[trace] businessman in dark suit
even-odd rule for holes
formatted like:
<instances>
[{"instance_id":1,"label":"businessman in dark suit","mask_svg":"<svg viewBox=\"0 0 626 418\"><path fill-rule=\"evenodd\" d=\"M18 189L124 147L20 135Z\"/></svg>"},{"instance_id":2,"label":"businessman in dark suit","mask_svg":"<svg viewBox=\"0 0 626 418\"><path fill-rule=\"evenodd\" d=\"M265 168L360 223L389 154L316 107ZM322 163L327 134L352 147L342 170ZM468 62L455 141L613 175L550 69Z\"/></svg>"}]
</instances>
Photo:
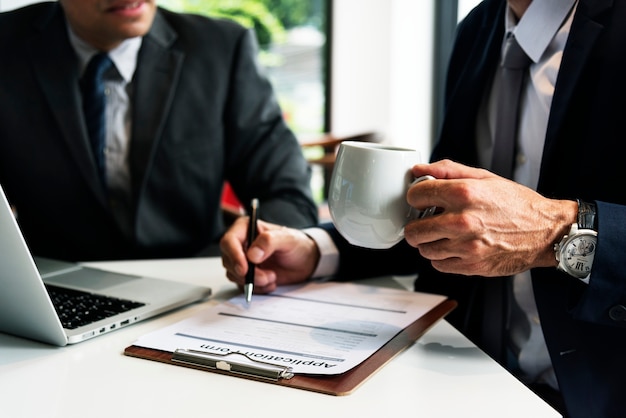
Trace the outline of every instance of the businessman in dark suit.
<instances>
[{"instance_id":1,"label":"businessman in dark suit","mask_svg":"<svg viewBox=\"0 0 626 418\"><path fill-rule=\"evenodd\" d=\"M626 1L485 0L459 25L447 77L445 119L430 164L413 167L415 177L429 173L438 179L411 186L406 200L416 208L439 206L440 214L409 223L405 229L406 241L387 251L377 251L350 246L331 225L323 225L336 247L324 245L324 235L317 230L298 231L262 223L257 241L244 253L242 243L243 222L235 224L222 240L223 259L230 279L240 285L247 269L246 258L258 264L255 290L269 292L278 285L296 282L309 277L331 274L342 280L374 275L418 273L415 290L446 294L460 302L448 320L563 413L572 417L626 417L623 395L626 364L623 360L626 334L626 190L622 186L624 159L621 149L626 101ZM496 82L502 70L497 70L507 29L513 33L531 60L523 95L514 182L477 167L490 167ZM566 241L565 235L579 238L578 244L594 242L595 257ZM572 225L592 231L583 239ZM573 261L568 272L562 270L570 256Z\"/></svg>"},{"instance_id":2,"label":"businessman in dark suit","mask_svg":"<svg viewBox=\"0 0 626 418\"><path fill-rule=\"evenodd\" d=\"M258 197L262 218L300 228L317 222L317 210L310 191L310 169L293 134L286 125L270 84L256 61L257 47L253 33L230 21L173 13L157 7L154 0L126 1L63 0L38 4L0 14L0 180L30 246L36 255L74 260L194 256L216 245L225 228L219 205L224 182L228 180L243 205ZM105 72L108 98L107 109L106 180L99 179L96 159L92 153L83 116L80 78L92 54L107 51L114 65Z\"/></svg>"}]
</instances>

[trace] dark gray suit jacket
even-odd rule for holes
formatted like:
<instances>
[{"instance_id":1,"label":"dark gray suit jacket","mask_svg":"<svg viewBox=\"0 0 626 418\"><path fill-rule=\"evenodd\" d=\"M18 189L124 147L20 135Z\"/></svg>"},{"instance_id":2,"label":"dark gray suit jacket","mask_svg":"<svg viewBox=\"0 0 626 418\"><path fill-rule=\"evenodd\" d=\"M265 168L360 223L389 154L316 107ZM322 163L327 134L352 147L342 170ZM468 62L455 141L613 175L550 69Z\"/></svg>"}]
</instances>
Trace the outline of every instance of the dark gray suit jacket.
<instances>
[{"instance_id":1,"label":"dark gray suit jacket","mask_svg":"<svg viewBox=\"0 0 626 418\"><path fill-rule=\"evenodd\" d=\"M595 201L598 206L598 243L589 286L553 268L534 269L532 273L534 292L547 344L569 415L573 417L625 417L626 413L624 398L626 371L626 218L625 155L622 150L626 142L626 0L580 0L562 60L550 113L538 189L546 197ZM485 0L459 26L455 46L449 63L446 92L446 114L439 140L432 155L432 160L447 158L477 166L475 127L479 106L485 91L489 89L504 34L504 0ZM493 345L493 336L503 344L507 305L506 293L491 286L503 280L447 275L434 271L416 250L403 243L388 251L364 250L347 245L328 224L343 256L339 276L344 279L383 274L420 272L415 289L451 295L460 305L447 319L498 360L504 362L501 348Z\"/></svg>"},{"instance_id":2,"label":"dark gray suit jacket","mask_svg":"<svg viewBox=\"0 0 626 418\"><path fill-rule=\"evenodd\" d=\"M224 179L229 181L243 203L257 196L262 204L260 214L263 219L298 227L314 224L318 216L309 186L310 172L297 141L285 124L270 84L256 62L257 46L253 33L231 22L173 13L159 9L150 32L144 37L133 82L130 157L133 207L132 232L124 233L113 219L104 190L99 185L84 126L79 89L77 59L69 43L65 19L58 1L0 14L0 181L11 203L17 208L19 222L33 252L39 255L73 260L191 256L217 242L224 230L220 207L220 196Z\"/></svg>"}]
</instances>

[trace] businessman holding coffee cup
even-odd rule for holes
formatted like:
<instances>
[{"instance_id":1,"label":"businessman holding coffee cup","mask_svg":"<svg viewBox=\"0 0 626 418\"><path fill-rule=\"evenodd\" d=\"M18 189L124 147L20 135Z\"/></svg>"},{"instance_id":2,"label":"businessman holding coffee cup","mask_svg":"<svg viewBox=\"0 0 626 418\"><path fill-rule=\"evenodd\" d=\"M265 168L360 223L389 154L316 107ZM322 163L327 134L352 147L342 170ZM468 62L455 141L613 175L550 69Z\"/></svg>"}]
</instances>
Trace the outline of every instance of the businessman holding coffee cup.
<instances>
[{"instance_id":1,"label":"businessman holding coffee cup","mask_svg":"<svg viewBox=\"0 0 626 418\"><path fill-rule=\"evenodd\" d=\"M404 228L404 240L389 249L377 250L351 245L332 224L301 231L260 222L258 239L244 253L245 219L235 225L220 242L229 280L242 285L248 258L257 265L255 290L269 293L278 286L325 275L348 280L377 275L418 273L415 290L445 294L460 303L446 319L567 417L610 417L626 415L622 397L626 364L623 359L626 336L626 192L611 179L623 179L623 121L626 114L626 78L622 77L626 67L626 2L587 0L485 0L460 23L449 66L446 93L446 116L429 164L416 164L410 169L414 179L428 174L436 178L408 186L406 203L419 210L437 206L437 214L408 222ZM513 39L529 58L522 89L513 174L510 179L493 173L492 157L501 107L497 101L505 71L499 62Z\"/></svg>"}]
</instances>

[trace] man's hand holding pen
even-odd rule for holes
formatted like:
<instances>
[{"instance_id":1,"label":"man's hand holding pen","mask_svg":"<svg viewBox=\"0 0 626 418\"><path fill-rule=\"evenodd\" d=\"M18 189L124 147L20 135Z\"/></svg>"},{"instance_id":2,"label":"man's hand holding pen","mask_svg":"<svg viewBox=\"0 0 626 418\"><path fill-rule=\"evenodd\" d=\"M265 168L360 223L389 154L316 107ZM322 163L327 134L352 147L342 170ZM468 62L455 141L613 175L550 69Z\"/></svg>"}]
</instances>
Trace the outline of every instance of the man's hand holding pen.
<instances>
[{"instance_id":1,"label":"man's hand holding pen","mask_svg":"<svg viewBox=\"0 0 626 418\"><path fill-rule=\"evenodd\" d=\"M275 290L276 286L299 283L309 278L314 272L320 257L319 249L313 240L307 235L301 231L257 220L256 238L249 242L249 230L250 218L240 217L232 226L221 239L220 244L222 259L228 279L237 284L240 288L244 288L249 270L254 270L253 287L254 293L269 293Z\"/></svg>"}]
</instances>

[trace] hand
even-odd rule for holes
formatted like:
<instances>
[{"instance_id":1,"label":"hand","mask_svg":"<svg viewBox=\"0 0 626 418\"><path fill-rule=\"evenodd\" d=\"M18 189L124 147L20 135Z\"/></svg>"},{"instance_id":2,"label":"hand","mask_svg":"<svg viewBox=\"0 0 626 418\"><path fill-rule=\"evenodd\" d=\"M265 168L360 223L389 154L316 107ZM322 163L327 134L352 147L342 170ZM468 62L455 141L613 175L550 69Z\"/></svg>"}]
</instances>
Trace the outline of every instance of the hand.
<instances>
[{"instance_id":1,"label":"hand","mask_svg":"<svg viewBox=\"0 0 626 418\"><path fill-rule=\"evenodd\" d=\"M314 241L301 231L268 223L263 221L258 221L258 232L257 237L250 247L246 250L246 245L248 222L247 217L240 217L231 227L221 239L220 244L223 265L226 270L228 279L242 288L248 268L248 260L256 264L254 289L255 293L268 293L274 291L277 286L302 282L311 276L315 269L320 257L319 249Z\"/></svg>"},{"instance_id":2,"label":"hand","mask_svg":"<svg viewBox=\"0 0 626 418\"><path fill-rule=\"evenodd\" d=\"M559 241L577 217L577 205L576 201L547 199L531 189L482 169L473 168L446 160L430 164L415 165L412 171L415 177L430 174L437 179L421 182L411 187L407 195L408 203L416 208L439 207L436 215L409 223L404 230L407 243L419 249L421 255L430 260L434 268L443 272L467 275L496 276L508 276L536 267L556 267L556 262L553 249L554 243Z\"/></svg>"}]
</instances>

